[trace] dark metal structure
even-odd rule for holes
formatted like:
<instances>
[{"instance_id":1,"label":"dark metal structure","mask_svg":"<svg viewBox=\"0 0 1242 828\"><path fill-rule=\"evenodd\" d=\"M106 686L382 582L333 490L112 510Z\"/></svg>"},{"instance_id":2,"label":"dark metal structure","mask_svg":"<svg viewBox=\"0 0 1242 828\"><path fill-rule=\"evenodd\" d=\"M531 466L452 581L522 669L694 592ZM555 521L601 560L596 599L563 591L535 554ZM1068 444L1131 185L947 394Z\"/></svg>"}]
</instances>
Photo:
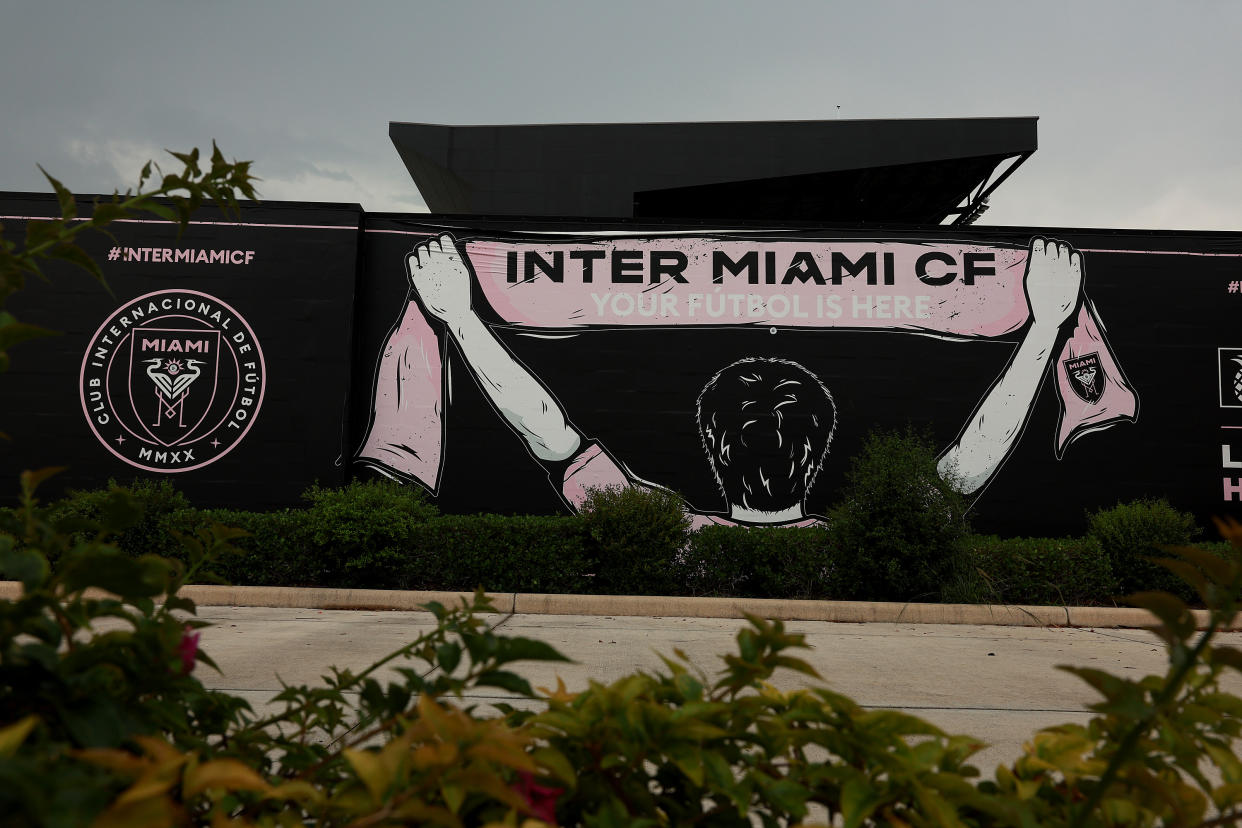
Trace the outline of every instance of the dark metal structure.
<instances>
[{"instance_id":1,"label":"dark metal structure","mask_svg":"<svg viewBox=\"0 0 1242 828\"><path fill-rule=\"evenodd\" d=\"M465 215L716 220L968 224L986 209L986 197L1037 149L1036 117L1002 118L459 126L390 122L390 136L432 213Z\"/></svg>"}]
</instances>

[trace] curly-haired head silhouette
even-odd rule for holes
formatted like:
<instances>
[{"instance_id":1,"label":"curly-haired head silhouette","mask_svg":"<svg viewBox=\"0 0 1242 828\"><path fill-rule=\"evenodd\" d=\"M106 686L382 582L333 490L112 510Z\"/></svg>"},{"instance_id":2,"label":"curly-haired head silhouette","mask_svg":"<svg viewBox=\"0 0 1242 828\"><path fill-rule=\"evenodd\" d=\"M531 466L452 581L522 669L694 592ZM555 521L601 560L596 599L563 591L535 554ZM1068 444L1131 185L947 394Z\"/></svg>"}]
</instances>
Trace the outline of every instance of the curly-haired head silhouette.
<instances>
[{"instance_id":1,"label":"curly-haired head silhouette","mask_svg":"<svg viewBox=\"0 0 1242 828\"><path fill-rule=\"evenodd\" d=\"M761 512L779 512L801 505L825 458L836 427L836 407L830 392L815 375L796 362L772 358L747 358L725 367L708 381L699 396L697 410L699 432L716 480L730 504Z\"/></svg>"}]
</instances>

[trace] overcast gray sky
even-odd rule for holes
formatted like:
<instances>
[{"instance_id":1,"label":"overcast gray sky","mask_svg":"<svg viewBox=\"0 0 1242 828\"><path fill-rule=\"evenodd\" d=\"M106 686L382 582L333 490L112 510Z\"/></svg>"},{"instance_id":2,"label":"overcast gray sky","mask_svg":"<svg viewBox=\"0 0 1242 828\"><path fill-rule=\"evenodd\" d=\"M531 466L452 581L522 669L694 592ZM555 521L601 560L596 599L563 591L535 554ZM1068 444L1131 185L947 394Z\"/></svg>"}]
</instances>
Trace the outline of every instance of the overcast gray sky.
<instances>
[{"instance_id":1,"label":"overcast gray sky","mask_svg":"<svg viewBox=\"0 0 1242 828\"><path fill-rule=\"evenodd\" d=\"M264 199L360 202L369 211L421 211L426 208L386 134L389 120L453 124L1000 116L1039 115L1039 150L995 195L982 224L1242 230L1242 3L1237 0L1026 2L803 1L729 2L480 2L233 2L0 0L0 190L45 190L38 162L79 193L131 185L144 159L216 141L231 157L254 160Z\"/></svg>"}]
</instances>

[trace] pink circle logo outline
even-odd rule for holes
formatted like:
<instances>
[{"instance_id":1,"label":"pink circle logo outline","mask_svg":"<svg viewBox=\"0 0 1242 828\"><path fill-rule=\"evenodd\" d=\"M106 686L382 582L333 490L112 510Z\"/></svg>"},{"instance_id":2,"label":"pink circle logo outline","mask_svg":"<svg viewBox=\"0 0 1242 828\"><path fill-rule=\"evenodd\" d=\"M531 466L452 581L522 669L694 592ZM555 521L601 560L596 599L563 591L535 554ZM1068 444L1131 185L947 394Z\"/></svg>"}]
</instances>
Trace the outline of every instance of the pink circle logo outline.
<instances>
[{"instance_id":1,"label":"pink circle logo outline","mask_svg":"<svg viewBox=\"0 0 1242 828\"><path fill-rule=\"evenodd\" d=\"M83 411L96 438L112 455L141 470L164 474L200 469L222 458L242 441L256 420L266 391L266 366L258 338L244 317L228 304L208 293L186 289L165 289L128 300L107 317L88 342L78 382Z\"/></svg>"}]
</instances>

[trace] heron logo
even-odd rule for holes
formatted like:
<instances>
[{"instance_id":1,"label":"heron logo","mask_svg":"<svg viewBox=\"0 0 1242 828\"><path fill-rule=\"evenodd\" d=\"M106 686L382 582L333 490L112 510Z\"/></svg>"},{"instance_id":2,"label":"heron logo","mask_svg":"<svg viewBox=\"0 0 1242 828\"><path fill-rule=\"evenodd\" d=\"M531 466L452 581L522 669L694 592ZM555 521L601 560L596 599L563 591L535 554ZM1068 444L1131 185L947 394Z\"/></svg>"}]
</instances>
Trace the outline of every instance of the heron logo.
<instances>
[{"instance_id":1,"label":"heron logo","mask_svg":"<svg viewBox=\"0 0 1242 828\"><path fill-rule=\"evenodd\" d=\"M265 364L257 337L242 316L220 299L194 290L164 290L135 298L116 310L98 329L84 353L80 386L83 409L92 430L103 445L119 459L149 472L174 473L200 468L224 456L243 439L259 413L265 390Z\"/></svg>"},{"instance_id":2,"label":"heron logo","mask_svg":"<svg viewBox=\"0 0 1242 828\"><path fill-rule=\"evenodd\" d=\"M1069 386L1078 397L1090 404L1098 403L1103 394L1106 381L1105 372L1101 370L1098 352L1069 358L1063 361L1064 368L1069 381Z\"/></svg>"}]
</instances>

